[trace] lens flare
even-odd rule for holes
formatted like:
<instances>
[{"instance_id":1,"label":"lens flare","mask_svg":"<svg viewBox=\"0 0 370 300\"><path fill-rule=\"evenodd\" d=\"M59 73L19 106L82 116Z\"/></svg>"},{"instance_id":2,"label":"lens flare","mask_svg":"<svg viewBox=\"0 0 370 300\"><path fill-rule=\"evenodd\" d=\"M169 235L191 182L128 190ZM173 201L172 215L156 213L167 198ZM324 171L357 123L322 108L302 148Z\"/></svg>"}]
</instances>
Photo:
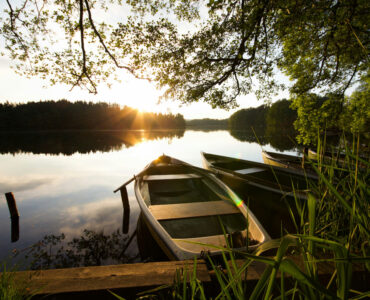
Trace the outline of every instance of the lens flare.
<instances>
[{"instance_id":1,"label":"lens flare","mask_svg":"<svg viewBox=\"0 0 370 300\"><path fill-rule=\"evenodd\" d=\"M242 200L238 200L236 203L237 208L238 207L241 207L242 206L244 202Z\"/></svg>"},{"instance_id":2,"label":"lens flare","mask_svg":"<svg viewBox=\"0 0 370 300\"><path fill-rule=\"evenodd\" d=\"M239 198L235 196L232 196L232 199L236 206L239 207L243 206L243 202L244 204L243 200L242 200Z\"/></svg>"}]
</instances>

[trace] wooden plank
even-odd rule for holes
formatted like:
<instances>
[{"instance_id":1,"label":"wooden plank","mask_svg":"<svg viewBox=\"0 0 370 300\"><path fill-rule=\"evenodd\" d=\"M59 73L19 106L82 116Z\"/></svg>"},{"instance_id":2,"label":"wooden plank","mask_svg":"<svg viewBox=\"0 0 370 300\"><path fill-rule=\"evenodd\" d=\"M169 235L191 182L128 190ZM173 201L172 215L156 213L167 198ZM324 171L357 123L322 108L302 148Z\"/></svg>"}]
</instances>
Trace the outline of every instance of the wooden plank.
<instances>
[{"instance_id":1,"label":"wooden plank","mask_svg":"<svg viewBox=\"0 0 370 300\"><path fill-rule=\"evenodd\" d=\"M202 178L202 176L195 174L190 173L188 174L167 174L153 175L149 175L143 176L143 180L147 181L160 180L172 180L189 179L193 179Z\"/></svg>"},{"instance_id":2,"label":"wooden plank","mask_svg":"<svg viewBox=\"0 0 370 300\"><path fill-rule=\"evenodd\" d=\"M102 266L61 269L34 271L26 271L14 272L15 280L20 280L20 282L26 282L31 293L39 294L64 293L105 290L108 289L118 289L131 288L150 287L164 285L171 285L174 281L176 270L185 270L192 273L194 261L190 260L189 261L173 262L163 262L143 263ZM206 265L204 261L197 260L197 278L203 282L211 282Z\"/></svg>"},{"instance_id":3,"label":"wooden plank","mask_svg":"<svg viewBox=\"0 0 370 300\"><path fill-rule=\"evenodd\" d=\"M171 285L174 281L176 270L192 272L194 264L192 259L187 261L178 261L143 263L104 266L49 270L35 271L22 271L13 273L13 278L21 284L26 284L28 291L33 294L40 295L82 292L105 291L108 289L137 289L165 285ZM266 267L265 263L253 261L241 276L242 280L246 280L251 284L256 283L261 277ZM213 270L208 271L204 260L197 260L197 279L206 284L211 283L211 278L215 278L215 274ZM333 263L321 261L317 263L319 279L327 282L333 274L335 268ZM363 264L353 264L353 271L352 276L358 280L356 283L367 285L368 281L368 274ZM300 257L288 256L303 272L304 268L302 258ZM235 260L238 269L244 264L245 260ZM278 280L282 276L279 271L276 276ZM84 298L83 296L87 294L79 294L80 298ZM214 288L213 284L208 287ZM289 276L286 272L284 276Z\"/></svg>"},{"instance_id":4,"label":"wooden plank","mask_svg":"<svg viewBox=\"0 0 370 300\"><path fill-rule=\"evenodd\" d=\"M260 172L267 170L262 168L256 167L251 167L253 168L248 168L239 170L235 170L236 173L244 174L244 175Z\"/></svg>"},{"instance_id":5,"label":"wooden plank","mask_svg":"<svg viewBox=\"0 0 370 300\"><path fill-rule=\"evenodd\" d=\"M229 202L223 201L210 201L206 202L199 202L187 203L175 204L153 205L148 207L153 216L158 220L163 220L176 219L196 217L208 216L240 213L240 210L233 204Z\"/></svg>"}]
</instances>

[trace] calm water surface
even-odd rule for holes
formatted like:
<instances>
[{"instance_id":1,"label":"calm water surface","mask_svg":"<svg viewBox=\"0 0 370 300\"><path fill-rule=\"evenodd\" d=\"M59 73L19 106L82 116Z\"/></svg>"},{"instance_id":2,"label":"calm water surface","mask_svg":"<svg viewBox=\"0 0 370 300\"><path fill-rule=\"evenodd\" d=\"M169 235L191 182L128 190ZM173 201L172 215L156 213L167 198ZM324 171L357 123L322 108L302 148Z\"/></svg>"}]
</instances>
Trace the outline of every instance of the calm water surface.
<instances>
[{"instance_id":1,"label":"calm water surface","mask_svg":"<svg viewBox=\"0 0 370 300\"><path fill-rule=\"evenodd\" d=\"M133 184L127 186L131 208L129 234L122 234L123 209L119 193L114 194L113 190L140 171L151 161L164 153L197 166L201 167L201 151L262 162L261 149L276 151L265 139L262 146L256 142L251 133L237 133L231 134L227 131L200 131L188 130L177 132L154 132L136 131L120 133L103 132L89 133L84 132L55 133L2 134L0 145L0 261L7 261L7 265L17 263L19 268L32 268L104 264L142 261L137 246L136 225L140 210L133 194ZM16 199L20 215L19 224L19 240L11 243L11 225L9 212L4 194L12 191ZM100 252L100 257L96 257L96 252ZM297 153L292 149L288 152Z\"/></svg>"}]
</instances>

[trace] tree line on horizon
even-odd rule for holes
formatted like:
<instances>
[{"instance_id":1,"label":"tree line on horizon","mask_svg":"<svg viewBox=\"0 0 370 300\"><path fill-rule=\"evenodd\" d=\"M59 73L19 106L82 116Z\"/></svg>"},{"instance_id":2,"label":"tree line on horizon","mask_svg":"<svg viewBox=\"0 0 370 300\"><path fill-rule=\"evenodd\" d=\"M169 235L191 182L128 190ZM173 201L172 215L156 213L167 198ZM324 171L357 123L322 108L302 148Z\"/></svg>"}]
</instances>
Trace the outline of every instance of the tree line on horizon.
<instances>
[{"instance_id":1,"label":"tree line on horizon","mask_svg":"<svg viewBox=\"0 0 370 300\"><path fill-rule=\"evenodd\" d=\"M110 104L102 102L95 103L82 101L72 102L63 99L58 101L43 101L13 104L8 102L0 104L0 130L105 130L144 129L181 129L185 128L185 122L184 117L180 114L175 115L170 113L166 114L147 112L139 112L138 110L125 106L123 108L116 104Z\"/></svg>"},{"instance_id":2,"label":"tree line on horizon","mask_svg":"<svg viewBox=\"0 0 370 300\"><path fill-rule=\"evenodd\" d=\"M344 133L359 137L366 140L370 140L370 108L368 101L370 94L370 80L362 82L356 90L349 96L345 96L340 94L330 93L325 95L309 94L305 94L289 99L282 99L277 101L270 105L263 104L256 108L252 108L242 109L236 112L229 117L229 127L231 130L250 129L264 131L266 135L270 136L277 135L288 135L292 138L296 139L298 143L306 145L316 145L319 135L324 134L329 132L337 135Z\"/></svg>"}]
</instances>

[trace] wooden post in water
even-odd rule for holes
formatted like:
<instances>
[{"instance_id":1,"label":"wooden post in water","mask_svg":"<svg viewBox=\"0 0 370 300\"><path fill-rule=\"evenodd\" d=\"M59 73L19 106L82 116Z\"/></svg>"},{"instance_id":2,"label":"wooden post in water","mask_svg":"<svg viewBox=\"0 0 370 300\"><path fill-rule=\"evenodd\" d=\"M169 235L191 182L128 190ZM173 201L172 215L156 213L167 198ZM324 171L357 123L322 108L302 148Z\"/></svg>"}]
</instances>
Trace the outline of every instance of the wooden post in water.
<instances>
[{"instance_id":1,"label":"wooden post in water","mask_svg":"<svg viewBox=\"0 0 370 300\"><path fill-rule=\"evenodd\" d=\"M123 219L122 232L125 234L127 234L129 230L130 211L130 207L129 202L127 190L126 186L124 186L120 188L120 190L123 206Z\"/></svg>"},{"instance_id":2,"label":"wooden post in water","mask_svg":"<svg viewBox=\"0 0 370 300\"><path fill-rule=\"evenodd\" d=\"M11 192L7 192L9 193L5 193L5 195L10 213L11 219L11 242L16 242L19 238L19 215L16 203L14 196Z\"/></svg>"},{"instance_id":3,"label":"wooden post in water","mask_svg":"<svg viewBox=\"0 0 370 300\"><path fill-rule=\"evenodd\" d=\"M13 193L9 192L5 194L8 205L9 210L10 212L11 218L15 217L19 217L19 215L15 199Z\"/></svg>"}]
</instances>

